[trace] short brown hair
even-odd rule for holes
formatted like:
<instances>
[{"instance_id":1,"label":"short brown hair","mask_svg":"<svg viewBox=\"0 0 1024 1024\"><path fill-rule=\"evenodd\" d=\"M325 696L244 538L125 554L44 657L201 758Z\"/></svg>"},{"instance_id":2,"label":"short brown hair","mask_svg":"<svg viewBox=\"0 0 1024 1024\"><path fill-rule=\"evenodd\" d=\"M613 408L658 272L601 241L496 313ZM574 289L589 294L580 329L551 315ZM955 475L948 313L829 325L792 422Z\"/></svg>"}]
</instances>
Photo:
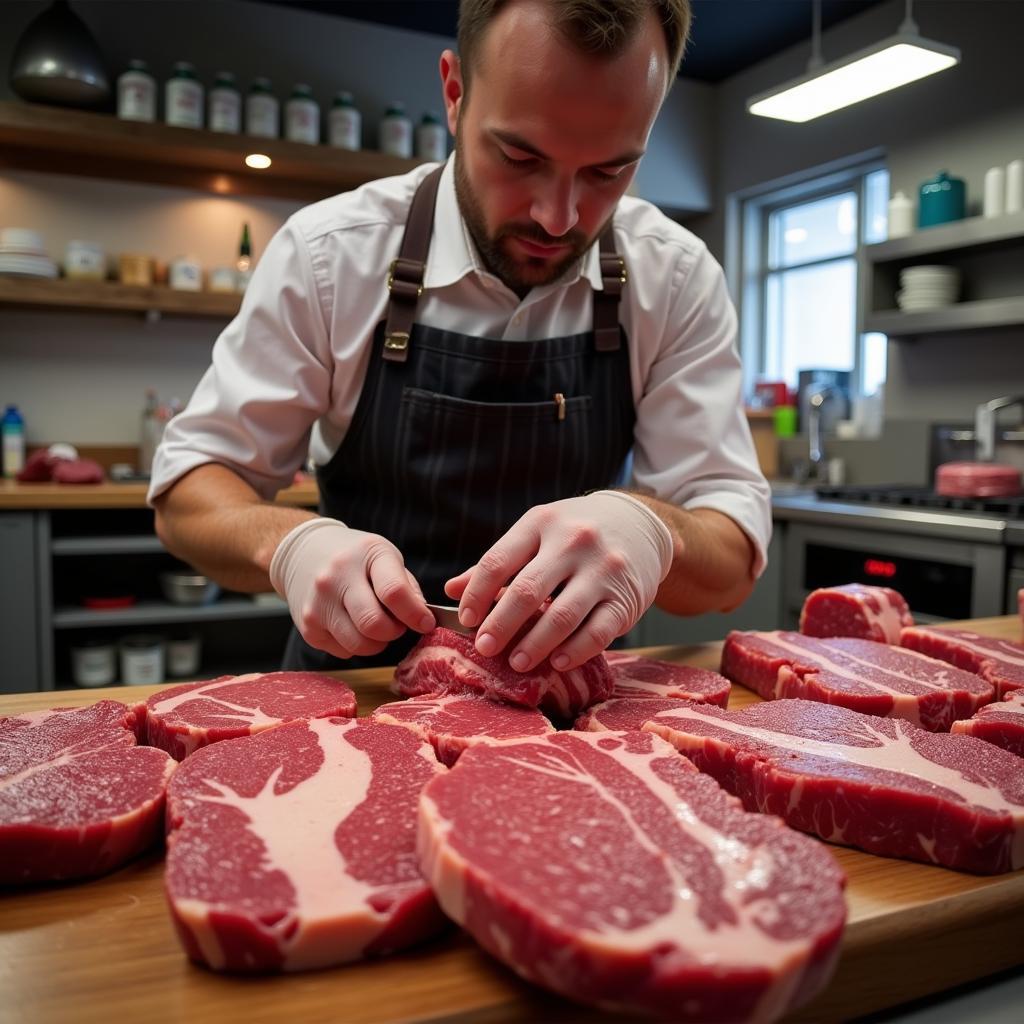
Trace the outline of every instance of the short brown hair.
<instances>
[{"instance_id":1,"label":"short brown hair","mask_svg":"<svg viewBox=\"0 0 1024 1024\"><path fill-rule=\"evenodd\" d=\"M648 10L653 9L662 26L666 40L670 72L667 80L670 86L676 76L689 35L692 14L690 0L547 0L553 25L574 45L584 53L610 57L615 56L632 40ZM487 27L508 0L460 0L457 38L464 86L468 85L472 65Z\"/></svg>"}]
</instances>

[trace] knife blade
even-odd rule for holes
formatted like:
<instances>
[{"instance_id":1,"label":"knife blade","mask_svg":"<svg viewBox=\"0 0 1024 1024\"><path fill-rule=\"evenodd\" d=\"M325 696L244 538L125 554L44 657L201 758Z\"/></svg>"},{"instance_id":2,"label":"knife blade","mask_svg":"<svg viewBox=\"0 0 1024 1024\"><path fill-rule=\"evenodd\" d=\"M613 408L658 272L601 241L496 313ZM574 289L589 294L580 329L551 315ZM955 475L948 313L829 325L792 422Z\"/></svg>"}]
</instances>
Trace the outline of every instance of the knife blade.
<instances>
[{"instance_id":1,"label":"knife blade","mask_svg":"<svg viewBox=\"0 0 1024 1024\"><path fill-rule=\"evenodd\" d=\"M470 637L475 636L477 631L475 627L467 627L461 624L458 616L459 610L457 606L449 606L427 603L426 606L434 616L438 626L446 628Z\"/></svg>"}]
</instances>

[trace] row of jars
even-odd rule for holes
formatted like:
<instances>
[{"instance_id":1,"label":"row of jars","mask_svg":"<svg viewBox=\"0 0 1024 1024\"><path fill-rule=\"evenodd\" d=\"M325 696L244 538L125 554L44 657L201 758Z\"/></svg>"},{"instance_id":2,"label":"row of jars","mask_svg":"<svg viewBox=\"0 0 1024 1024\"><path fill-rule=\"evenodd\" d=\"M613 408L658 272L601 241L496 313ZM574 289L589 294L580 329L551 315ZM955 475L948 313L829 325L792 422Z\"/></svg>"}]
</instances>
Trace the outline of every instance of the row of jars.
<instances>
[{"instance_id":1,"label":"row of jars","mask_svg":"<svg viewBox=\"0 0 1024 1024\"><path fill-rule=\"evenodd\" d=\"M248 135L267 138L281 137L281 108L267 78L255 78L244 101L231 73L219 72L204 104L204 88L191 64L178 61L164 88L165 123L179 127L204 128L204 105L208 130L236 134L243 132ZM391 103L379 125L379 147L384 153L406 158L418 157L427 160L444 160L447 154L447 131L437 114L426 113L415 130L401 103ZM117 79L117 117L127 120L151 122L156 121L157 83L144 62L132 59L128 70ZM315 145L321 141L321 110L308 85L297 84L284 106L284 137L291 141ZM327 144L349 150L361 149L362 119L350 92L337 92L327 118Z\"/></svg>"}]
</instances>

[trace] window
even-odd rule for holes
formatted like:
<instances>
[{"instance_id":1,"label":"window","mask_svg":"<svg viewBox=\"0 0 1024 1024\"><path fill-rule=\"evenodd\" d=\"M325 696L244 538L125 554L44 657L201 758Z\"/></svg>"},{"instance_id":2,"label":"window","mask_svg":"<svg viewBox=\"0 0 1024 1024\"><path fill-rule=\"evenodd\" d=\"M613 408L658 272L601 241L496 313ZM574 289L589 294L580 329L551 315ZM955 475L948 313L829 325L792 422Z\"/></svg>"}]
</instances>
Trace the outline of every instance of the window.
<instances>
[{"instance_id":1,"label":"window","mask_svg":"<svg viewBox=\"0 0 1024 1024\"><path fill-rule=\"evenodd\" d=\"M755 378L786 381L795 390L800 369L850 370L854 391L870 395L885 381L887 337L877 333L857 333L858 257L860 247L886 238L886 213L889 184L888 171L875 162L743 199L743 238L742 343L749 386Z\"/></svg>"}]
</instances>

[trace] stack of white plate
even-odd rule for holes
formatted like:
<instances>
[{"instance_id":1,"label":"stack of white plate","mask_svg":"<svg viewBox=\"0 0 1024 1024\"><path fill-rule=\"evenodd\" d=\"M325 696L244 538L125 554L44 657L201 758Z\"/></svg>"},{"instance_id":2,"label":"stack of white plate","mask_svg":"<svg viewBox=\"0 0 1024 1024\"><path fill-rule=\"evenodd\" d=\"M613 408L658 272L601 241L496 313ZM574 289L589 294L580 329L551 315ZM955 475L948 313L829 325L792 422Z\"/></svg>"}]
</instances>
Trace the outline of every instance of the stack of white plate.
<instances>
[{"instance_id":1,"label":"stack of white plate","mask_svg":"<svg viewBox=\"0 0 1024 1024\"><path fill-rule=\"evenodd\" d=\"M36 231L22 228L2 228L0 232L0 274L10 274L35 277L54 278L58 276L57 266L47 255L43 246L42 236Z\"/></svg>"},{"instance_id":2,"label":"stack of white plate","mask_svg":"<svg viewBox=\"0 0 1024 1024\"><path fill-rule=\"evenodd\" d=\"M952 267L934 265L922 265L903 269L900 274L901 290L896 294L897 303L902 311L919 311L942 307L957 302L960 289L960 271Z\"/></svg>"}]
</instances>

